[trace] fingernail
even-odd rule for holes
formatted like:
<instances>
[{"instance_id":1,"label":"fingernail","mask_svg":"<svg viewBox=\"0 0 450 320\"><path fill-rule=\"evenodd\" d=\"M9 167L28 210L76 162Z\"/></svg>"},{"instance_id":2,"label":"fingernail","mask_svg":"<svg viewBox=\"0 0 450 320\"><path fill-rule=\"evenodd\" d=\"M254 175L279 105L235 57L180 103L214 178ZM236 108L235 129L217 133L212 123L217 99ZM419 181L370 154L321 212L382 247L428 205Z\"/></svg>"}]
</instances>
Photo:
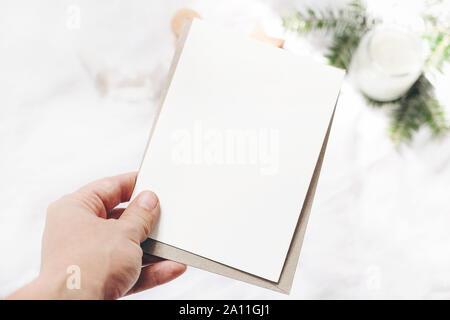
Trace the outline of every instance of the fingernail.
<instances>
[{"instance_id":1,"label":"fingernail","mask_svg":"<svg viewBox=\"0 0 450 320\"><path fill-rule=\"evenodd\" d=\"M143 191L138 195L137 200L137 205L143 208L148 210L152 210L156 207L158 203L158 199L155 193L154 193L150 191Z\"/></svg>"}]
</instances>

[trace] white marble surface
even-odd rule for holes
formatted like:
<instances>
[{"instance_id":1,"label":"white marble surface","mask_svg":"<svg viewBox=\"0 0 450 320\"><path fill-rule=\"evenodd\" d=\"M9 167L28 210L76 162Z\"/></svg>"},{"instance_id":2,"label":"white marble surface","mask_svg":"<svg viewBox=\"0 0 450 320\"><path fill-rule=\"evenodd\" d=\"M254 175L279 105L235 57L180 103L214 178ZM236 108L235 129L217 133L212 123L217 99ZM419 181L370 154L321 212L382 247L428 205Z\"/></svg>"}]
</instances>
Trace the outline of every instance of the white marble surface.
<instances>
[{"instance_id":1,"label":"white marble surface","mask_svg":"<svg viewBox=\"0 0 450 320\"><path fill-rule=\"evenodd\" d=\"M111 1L1 0L0 5L0 196L2 207L0 214L0 295L4 296L38 274L40 259L40 243L46 208L49 202L89 181L105 176L138 169L155 110L160 87L170 62L175 40L169 29L169 21L175 9L186 6L196 8L205 18L237 30L248 30L257 19L263 19L264 26L272 36L282 36L277 11L290 6L302 6L304 2L274 1ZM131 297L141 299L180 298L345 298L450 298L450 201L449 192L450 170L450 138L430 142L427 131L421 131L411 146L396 151L386 134L387 117L384 112L367 107L347 82L343 89L291 296L286 296L192 268L184 275L171 283ZM288 50L313 52L308 43L286 34ZM448 77L437 80L440 96L449 106ZM417 0L410 9L422 5ZM80 11L79 25L75 15Z\"/></svg>"}]
</instances>

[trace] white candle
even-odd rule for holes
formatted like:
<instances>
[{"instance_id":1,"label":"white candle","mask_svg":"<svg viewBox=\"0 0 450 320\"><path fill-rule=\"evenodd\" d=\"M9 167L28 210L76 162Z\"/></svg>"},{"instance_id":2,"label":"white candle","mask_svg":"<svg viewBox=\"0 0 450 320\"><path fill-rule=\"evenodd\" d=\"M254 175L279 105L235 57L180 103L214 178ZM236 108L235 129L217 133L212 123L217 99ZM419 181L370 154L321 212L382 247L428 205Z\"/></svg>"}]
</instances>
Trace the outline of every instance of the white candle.
<instances>
[{"instance_id":1,"label":"white candle","mask_svg":"<svg viewBox=\"0 0 450 320\"><path fill-rule=\"evenodd\" d=\"M372 99L380 101L389 101L394 100L400 97L412 86L419 76L423 68L424 58L422 43L419 37L410 32L398 28L381 26L366 34L361 41L359 47L355 53L352 68L352 72L357 85L361 90L365 94Z\"/></svg>"}]
</instances>

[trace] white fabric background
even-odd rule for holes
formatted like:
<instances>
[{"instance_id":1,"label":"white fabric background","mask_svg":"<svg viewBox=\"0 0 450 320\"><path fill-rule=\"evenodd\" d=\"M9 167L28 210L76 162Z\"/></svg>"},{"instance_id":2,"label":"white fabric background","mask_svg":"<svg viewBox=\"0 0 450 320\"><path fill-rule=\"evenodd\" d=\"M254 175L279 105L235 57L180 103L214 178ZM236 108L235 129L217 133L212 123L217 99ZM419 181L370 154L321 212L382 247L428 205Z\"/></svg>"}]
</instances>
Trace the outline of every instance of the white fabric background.
<instances>
[{"instance_id":1,"label":"white fabric background","mask_svg":"<svg viewBox=\"0 0 450 320\"><path fill-rule=\"evenodd\" d=\"M306 2L274 1L111 1L1 0L0 7L0 196L2 207L0 214L0 295L4 296L38 275L40 259L40 242L47 204L93 179L138 169L156 107L160 88L171 60L175 40L169 28L170 17L177 8L193 7L206 19L239 31L249 31L257 19L261 19L268 34L287 38L286 46L289 50L316 54L323 41L314 38L309 42L290 35L283 35L278 13L289 7L301 7ZM343 88L292 292L287 296L191 268L181 277L171 283L134 296L139 299L188 298L450 298L450 201L449 192L450 170L450 138L430 141L427 130L421 131L411 146L396 151L386 134L388 119L385 111L368 107L348 82ZM448 77L438 78L438 95L449 106ZM111 89L121 78L131 82L133 89ZM408 1L408 15L413 17L422 4ZM374 11L387 12L390 4L377 2ZM80 13L79 26L71 20L74 10ZM332 1L325 1L319 5L329 6Z\"/></svg>"}]
</instances>

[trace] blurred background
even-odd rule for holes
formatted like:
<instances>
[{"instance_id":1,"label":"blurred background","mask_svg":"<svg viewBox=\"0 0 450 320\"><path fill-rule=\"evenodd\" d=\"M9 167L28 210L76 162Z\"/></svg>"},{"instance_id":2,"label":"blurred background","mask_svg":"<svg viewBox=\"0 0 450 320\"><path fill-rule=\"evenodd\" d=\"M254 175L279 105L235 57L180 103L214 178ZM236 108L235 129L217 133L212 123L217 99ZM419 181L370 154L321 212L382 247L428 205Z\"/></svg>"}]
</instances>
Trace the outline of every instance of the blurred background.
<instances>
[{"instance_id":1,"label":"blurred background","mask_svg":"<svg viewBox=\"0 0 450 320\"><path fill-rule=\"evenodd\" d=\"M447 62L450 56L450 5L448 1L367 1L363 3L346 1L232 0L223 1L87 0L0 0L0 202L0 295L4 296L34 278L39 272L41 239L47 205L52 201L94 179L138 169L177 40L170 22L178 9L191 8L203 19L303 55L313 55L317 60L351 70L343 87L291 295L283 295L193 268L171 283L131 297L141 299L182 298L246 298L307 298L312 299L351 298L450 298L450 137L447 133L450 116L450 69Z\"/></svg>"}]
</instances>

